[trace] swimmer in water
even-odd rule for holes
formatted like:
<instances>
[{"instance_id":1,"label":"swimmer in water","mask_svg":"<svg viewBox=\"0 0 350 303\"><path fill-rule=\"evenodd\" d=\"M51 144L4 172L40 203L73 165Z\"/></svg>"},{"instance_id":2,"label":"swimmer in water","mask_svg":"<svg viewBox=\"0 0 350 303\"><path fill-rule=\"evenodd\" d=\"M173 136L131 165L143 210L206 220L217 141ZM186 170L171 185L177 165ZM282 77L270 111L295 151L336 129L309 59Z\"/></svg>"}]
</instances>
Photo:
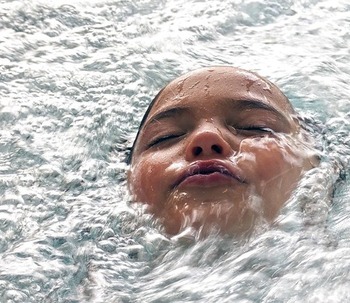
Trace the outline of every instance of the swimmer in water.
<instances>
[{"instance_id":1,"label":"swimmer in water","mask_svg":"<svg viewBox=\"0 0 350 303\"><path fill-rule=\"evenodd\" d=\"M142 121L128 160L130 167L128 178L129 189L135 201L147 203L150 212L160 219L168 235L176 235L190 229L196 231L199 236L207 235L213 230L219 230L221 234L240 235L251 233L259 222L272 223L298 183L304 172L317 165L314 149L307 141L307 133L302 127L292 106L287 98L274 84L252 72L232 67L223 66L198 69L175 79L159 92L149 107Z\"/></svg>"}]
</instances>

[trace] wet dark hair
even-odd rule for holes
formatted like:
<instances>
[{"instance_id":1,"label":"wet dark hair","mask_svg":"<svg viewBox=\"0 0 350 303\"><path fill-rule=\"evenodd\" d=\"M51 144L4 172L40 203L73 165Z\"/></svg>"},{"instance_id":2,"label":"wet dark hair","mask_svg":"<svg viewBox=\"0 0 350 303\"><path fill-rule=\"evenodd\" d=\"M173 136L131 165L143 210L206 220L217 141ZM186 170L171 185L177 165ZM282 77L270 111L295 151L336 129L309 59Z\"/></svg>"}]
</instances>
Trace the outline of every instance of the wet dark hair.
<instances>
[{"instance_id":1,"label":"wet dark hair","mask_svg":"<svg viewBox=\"0 0 350 303\"><path fill-rule=\"evenodd\" d=\"M137 141L141 130L149 114L149 113L153 107L153 106L158 99L159 97L166 87L166 86L162 88L154 98L149 105L143 117L139 126L137 134L133 143L131 147L129 148L128 149L128 153L126 157L126 162L129 166L131 164L132 160L133 152Z\"/></svg>"}]
</instances>

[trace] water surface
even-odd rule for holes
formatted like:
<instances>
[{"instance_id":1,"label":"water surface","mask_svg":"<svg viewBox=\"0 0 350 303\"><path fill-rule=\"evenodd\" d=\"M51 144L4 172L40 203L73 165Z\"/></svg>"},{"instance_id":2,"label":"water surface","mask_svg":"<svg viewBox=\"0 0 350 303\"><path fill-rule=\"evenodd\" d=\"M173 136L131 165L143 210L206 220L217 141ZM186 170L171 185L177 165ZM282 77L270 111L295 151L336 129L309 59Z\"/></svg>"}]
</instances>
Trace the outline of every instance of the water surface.
<instances>
[{"instance_id":1,"label":"water surface","mask_svg":"<svg viewBox=\"0 0 350 303\"><path fill-rule=\"evenodd\" d=\"M347 180L349 156L350 64L350 4L345 0L280 0L256 1L250 0L200 1L190 0L92 1L8 0L0 3L0 302L345 302L349 300L350 272L350 186ZM275 82L286 93L314 134L322 156L321 166L310 172L271 229L244 243L214 237L198 243L186 243L166 239L158 225L138 207L131 205L125 184L126 166L124 162L125 150L131 143L146 107L159 89L176 76L199 67L225 64L253 70Z\"/></svg>"}]
</instances>

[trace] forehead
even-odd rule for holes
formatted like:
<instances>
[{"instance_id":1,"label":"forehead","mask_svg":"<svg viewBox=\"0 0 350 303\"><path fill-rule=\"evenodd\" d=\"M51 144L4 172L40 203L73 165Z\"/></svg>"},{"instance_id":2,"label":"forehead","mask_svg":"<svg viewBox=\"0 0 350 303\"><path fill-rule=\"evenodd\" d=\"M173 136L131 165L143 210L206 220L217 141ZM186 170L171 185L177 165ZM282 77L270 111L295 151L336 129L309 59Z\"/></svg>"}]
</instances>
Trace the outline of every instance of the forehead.
<instances>
[{"instance_id":1,"label":"forehead","mask_svg":"<svg viewBox=\"0 0 350 303\"><path fill-rule=\"evenodd\" d=\"M217 67L197 70L184 75L176 79L166 86L155 102L150 112L150 116L163 110L169 107L180 106L186 106L189 102L192 106L193 103L199 106L210 105L220 106L220 101L227 100L253 100L265 103L275 108L283 113L292 113L294 112L288 100L280 90L273 84L267 80L253 73L247 71L229 67Z\"/></svg>"}]
</instances>

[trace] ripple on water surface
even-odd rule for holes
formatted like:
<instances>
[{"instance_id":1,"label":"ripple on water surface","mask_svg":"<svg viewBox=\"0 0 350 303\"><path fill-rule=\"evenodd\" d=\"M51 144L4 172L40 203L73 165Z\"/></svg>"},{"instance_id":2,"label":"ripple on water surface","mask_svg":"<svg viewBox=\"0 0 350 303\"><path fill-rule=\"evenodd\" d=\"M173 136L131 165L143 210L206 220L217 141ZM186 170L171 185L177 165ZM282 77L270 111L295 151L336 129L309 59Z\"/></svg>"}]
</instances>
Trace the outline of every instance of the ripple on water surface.
<instances>
[{"instance_id":1,"label":"ripple on water surface","mask_svg":"<svg viewBox=\"0 0 350 303\"><path fill-rule=\"evenodd\" d=\"M63 1L2 1L0 5L0 302L297 302L347 302L349 298L349 185L347 179L350 153L349 142L350 75L349 64L349 2L340 0L279 1L181 1ZM272 228L243 242L213 236L198 242L187 239L169 239L163 235L161 227L139 206L130 204L126 183L127 168L124 160L145 109L158 90L171 79L198 66L233 65L256 71L277 83L290 98L305 122L314 133L322 157L320 167L309 173Z\"/></svg>"}]
</instances>

